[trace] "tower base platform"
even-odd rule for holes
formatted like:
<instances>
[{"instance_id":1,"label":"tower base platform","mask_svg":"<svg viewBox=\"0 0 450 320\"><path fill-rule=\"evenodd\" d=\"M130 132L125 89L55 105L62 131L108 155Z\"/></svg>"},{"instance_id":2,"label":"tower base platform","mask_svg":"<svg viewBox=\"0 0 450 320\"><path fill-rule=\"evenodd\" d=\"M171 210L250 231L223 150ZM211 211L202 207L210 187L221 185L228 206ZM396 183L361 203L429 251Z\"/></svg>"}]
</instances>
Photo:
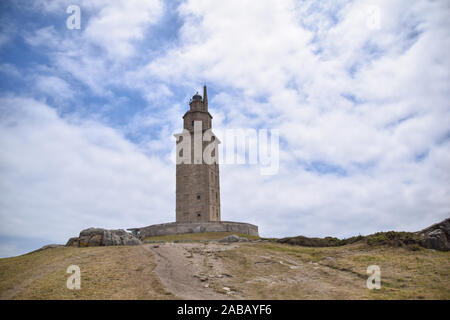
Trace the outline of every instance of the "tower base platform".
<instances>
[{"instance_id":1,"label":"tower base platform","mask_svg":"<svg viewBox=\"0 0 450 320\"><path fill-rule=\"evenodd\" d=\"M259 236L258 231L258 226L247 223L226 221L217 221L215 222L194 222L190 223L186 222L176 222L152 225L140 228L133 228L127 229L140 238L144 239L148 237L190 233L213 232L233 232L255 236Z\"/></svg>"}]
</instances>

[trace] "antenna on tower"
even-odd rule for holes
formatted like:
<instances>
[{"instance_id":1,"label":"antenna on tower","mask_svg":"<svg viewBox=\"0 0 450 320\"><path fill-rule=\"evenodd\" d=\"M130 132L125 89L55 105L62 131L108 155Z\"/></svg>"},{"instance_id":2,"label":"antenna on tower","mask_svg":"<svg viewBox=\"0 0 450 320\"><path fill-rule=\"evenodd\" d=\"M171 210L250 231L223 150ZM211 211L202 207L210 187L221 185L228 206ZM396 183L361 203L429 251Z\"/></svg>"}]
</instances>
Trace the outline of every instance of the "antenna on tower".
<instances>
[{"instance_id":1,"label":"antenna on tower","mask_svg":"<svg viewBox=\"0 0 450 320\"><path fill-rule=\"evenodd\" d=\"M204 107L207 112L208 109L208 105L207 90L206 84L204 84L204 88L203 97Z\"/></svg>"}]
</instances>

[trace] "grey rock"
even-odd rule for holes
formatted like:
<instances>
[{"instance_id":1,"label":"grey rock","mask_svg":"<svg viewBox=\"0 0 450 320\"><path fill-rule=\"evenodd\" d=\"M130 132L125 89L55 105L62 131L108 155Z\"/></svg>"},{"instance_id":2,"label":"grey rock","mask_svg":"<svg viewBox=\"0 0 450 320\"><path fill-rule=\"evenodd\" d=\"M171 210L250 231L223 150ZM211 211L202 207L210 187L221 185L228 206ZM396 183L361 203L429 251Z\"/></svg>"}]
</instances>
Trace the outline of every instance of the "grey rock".
<instances>
[{"instance_id":1,"label":"grey rock","mask_svg":"<svg viewBox=\"0 0 450 320\"><path fill-rule=\"evenodd\" d=\"M424 247L443 251L448 251L449 249L449 244L446 236L443 230L439 229L437 229L425 234L425 238L422 240L422 244Z\"/></svg>"},{"instance_id":2,"label":"grey rock","mask_svg":"<svg viewBox=\"0 0 450 320\"><path fill-rule=\"evenodd\" d=\"M88 236L80 236L79 239L79 246L82 247L87 247L88 245L88 244L90 237Z\"/></svg>"},{"instance_id":3,"label":"grey rock","mask_svg":"<svg viewBox=\"0 0 450 320\"><path fill-rule=\"evenodd\" d=\"M89 238L95 235L102 234L105 229L97 228L87 228L89 229L85 229L80 232L79 237L85 237Z\"/></svg>"},{"instance_id":4,"label":"grey rock","mask_svg":"<svg viewBox=\"0 0 450 320\"><path fill-rule=\"evenodd\" d=\"M79 237L70 238L66 245L67 246L85 247L94 246L107 246L130 245L139 245L143 243L132 234L127 232L123 229L113 230L109 230L98 228L89 228L81 231Z\"/></svg>"},{"instance_id":5,"label":"grey rock","mask_svg":"<svg viewBox=\"0 0 450 320\"><path fill-rule=\"evenodd\" d=\"M442 251L450 251L450 218L449 218L441 222L433 225L419 232L419 233L423 238L421 242L421 245L426 248L439 250Z\"/></svg>"},{"instance_id":6,"label":"grey rock","mask_svg":"<svg viewBox=\"0 0 450 320\"><path fill-rule=\"evenodd\" d=\"M102 235L100 234L96 234L89 238L88 242L88 246L100 246L102 242Z\"/></svg>"},{"instance_id":7,"label":"grey rock","mask_svg":"<svg viewBox=\"0 0 450 320\"><path fill-rule=\"evenodd\" d=\"M219 242L226 243L237 242L241 239L238 236L233 234L233 235L228 236L223 238L220 240L219 241Z\"/></svg>"},{"instance_id":8,"label":"grey rock","mask_svg":"<svg viewBox=\"0 0 450 320\"><path fill-rule=\"evenodd\" d=\"M79 245L79 238L77 237L73 237L71 238L67 241L66 246L73 246L78 247Z\"/></svg>"},{"instance_id":9,"label":"grey rock","mask_svg":"<svg viewBox=\"0 0 450 320\"><path fill-rule=\"evenodd\" d=\"M120 232L117 232L117 230L103 230L103 245L106 246L111 246L122 245L122 241L120 236Z\"/></svg>"}]
</instances>

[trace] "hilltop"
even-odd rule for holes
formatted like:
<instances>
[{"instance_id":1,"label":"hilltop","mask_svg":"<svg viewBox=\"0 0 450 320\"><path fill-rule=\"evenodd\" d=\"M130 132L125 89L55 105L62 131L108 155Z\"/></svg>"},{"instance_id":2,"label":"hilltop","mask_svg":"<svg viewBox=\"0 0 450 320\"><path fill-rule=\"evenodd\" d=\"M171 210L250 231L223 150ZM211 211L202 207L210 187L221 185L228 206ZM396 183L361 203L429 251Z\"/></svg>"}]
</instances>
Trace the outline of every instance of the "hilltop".
<instances>
[{"instance_id":1,"label":"hilltop","mask_svg":"<svg viewBox=\"0 0 450 320\"><path fill-rule=\"evenodd\" d=\"M216 241L227 234L190 234L146 239L142 245L135 246L88 247L84 248L68 247L53 247L12 258L0 259L0 299L7 299L450 299L450 253L419 247L398 247L377 243L371 244L361 241L332 247L307 247L253 237L247 242L223 243ZM81 268L81 291L66 289L66 268L73 263ZM381 268L381 290L370 290L366 289L367 267L374 264Z\"/></svg>"}]
</instances>

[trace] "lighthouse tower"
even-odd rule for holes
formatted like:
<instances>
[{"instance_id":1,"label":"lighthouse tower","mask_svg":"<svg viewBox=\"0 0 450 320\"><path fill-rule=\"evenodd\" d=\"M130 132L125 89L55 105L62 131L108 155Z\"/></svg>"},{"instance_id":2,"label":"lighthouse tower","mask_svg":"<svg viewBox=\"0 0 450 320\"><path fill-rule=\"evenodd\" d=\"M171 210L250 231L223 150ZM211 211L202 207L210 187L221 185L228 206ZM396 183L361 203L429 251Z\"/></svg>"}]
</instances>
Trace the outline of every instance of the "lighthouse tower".
<instances>
[{"instance_id":1,"label":"lighthouse tower","mask_svg":"<svg viewBox=\"0 0 450 320\"><path fill-rule=\"evenodd\" d=\"M176 135L177 139L177 144L183 143L183 139L190 139L191 147L191 157L189 162L177 163L176 168L176 222L206 222L221 221L220 202L219 166L217 162L218 156L216 147L212 153L216 161L205 161L202 156L207 146L213 141L220 143L216 137L211 133L212 125L212 117L208 110L208 106L207 89L205 84L203 92L203 97L197 93L192 97L189 104L190 108L183 116L183 124L184 134ZM199 142L198 147L194 148L195 141ZM203 137L211 137L205 141Z\"/></svg>"}]
</instances>

